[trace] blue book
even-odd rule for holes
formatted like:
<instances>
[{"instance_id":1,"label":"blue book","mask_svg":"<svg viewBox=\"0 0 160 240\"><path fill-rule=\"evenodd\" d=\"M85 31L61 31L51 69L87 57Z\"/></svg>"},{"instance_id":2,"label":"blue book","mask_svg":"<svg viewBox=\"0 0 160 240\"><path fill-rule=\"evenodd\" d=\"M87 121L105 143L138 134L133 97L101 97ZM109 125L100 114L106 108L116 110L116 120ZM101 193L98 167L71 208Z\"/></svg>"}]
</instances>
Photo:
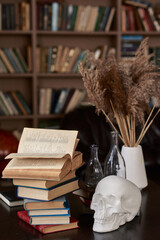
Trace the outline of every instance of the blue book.
<instances>
[{"instance_id":1,"label":"blue book","mask_svg":"<svg viewBox=\"0 0 160 240\"><path fill-rule=\"evenodd\" d=\"M63 196L58 198L51 201L46 202L44 203L58 202L62 201L62 199L64 200L65 204L63 207L64 208L53 207L55 208L37 209L32 209L28 211L28 215L33 217L34 216L63 216L61 215L66 216L70 216L70 208L67 195L65 195Z\"/></svg>"},{"instance_id":2,"label":"blue book","mask_svg":"<svg viewBox=\"0 0 160 240\"><path fill-rule=\"evenodd\" d=\"M33 199L29 199L25 198L24 201L24 209L27 210L39 210L43 209L43 210L47 209L45 210L52 209L63 209L68 207L68 199L67 195L63 195L63 196L57 198L49 201L45 201Z\"/></svg>"},{"instance_id":3,"label":"blue book","mask_svg":"<svg viewBox=\"0 0 160 240\"><path fill-rule=\"evenodd\" d=\"M56 114L62 113L61 112L66 100L69 93L69 89L62 89L58 98L57 104L56 104L54 112Z\"/></svg>"},{"instance_id":4,"label":"blue book","mask_svg":"<svg viewBox=\"0 0 160 240\"><path fill-rule=\"evenodd\" d=\"M34 199L40 200L47 201L57 198L61 196L69 193L75 190L79 189L78 180L78 178L74 178L67 181L56 185L51 188L45 189L35 188L31 187L19 186L17 188L17 195L18 197Z\"/></svg>"},{"instance_id":5,"label":"blue book","mask_svg":"<svg viewBox=\"0 0 160 240\"><path fill-rule=\"evenodd\" d=\"M59 3L57 2L53 2L52 4L51 19L51 30L54 31L58 31L58 17L59 13L58 15L59 9Z\"/></svg>"},{"instance_id":6,"label":"blue book","mask_svg":"<svg viewBox=\"0 0 160 240\"><path fill-rule=\"evenodd\" d=\"M125 35L121 36L121 38L122 42L123 40L136 41L142 41L143 40L143 36L141 35Z\"/></svg>"}]
</instances>

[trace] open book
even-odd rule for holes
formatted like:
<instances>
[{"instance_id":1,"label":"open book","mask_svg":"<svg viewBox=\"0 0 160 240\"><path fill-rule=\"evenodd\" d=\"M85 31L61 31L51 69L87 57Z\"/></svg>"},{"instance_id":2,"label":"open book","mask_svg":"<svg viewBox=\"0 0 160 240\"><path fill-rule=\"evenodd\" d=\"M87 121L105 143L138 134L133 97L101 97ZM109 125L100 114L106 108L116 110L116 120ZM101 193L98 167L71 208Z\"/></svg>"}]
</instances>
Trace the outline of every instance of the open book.
<instances>
[{"instance_id":1,"label":"open book","mask_svg":"<svg viewBox=\"0 0 160 240\"><path fill-rule=\"evenodd\" d=\"M37 179L56 180L60 180L71 170L74 163L78 158L82 163L82 154L75 151L78 142L77 137L78 131L66 130L43 129L31 128L24 128L20 140L17 153L12 153L7 156L6 159L12 159L3 171L2 176L5 178L24 178Z\"/></svg>"}]
</instances>

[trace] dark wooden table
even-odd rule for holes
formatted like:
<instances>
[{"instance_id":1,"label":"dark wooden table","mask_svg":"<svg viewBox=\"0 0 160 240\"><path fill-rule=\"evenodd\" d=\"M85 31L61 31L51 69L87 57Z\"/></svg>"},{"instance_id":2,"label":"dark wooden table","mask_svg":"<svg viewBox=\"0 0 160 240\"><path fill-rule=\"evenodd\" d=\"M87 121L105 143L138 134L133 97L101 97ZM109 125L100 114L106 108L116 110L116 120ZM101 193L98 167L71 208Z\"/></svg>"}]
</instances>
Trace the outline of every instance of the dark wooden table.
<instances>
[{"instance_id":1,"label":"dark wooden table","mask_svg":"<svg viewBox=\"0 0 160 240\"><path fill-rule=\"evenodd\" d=\"M75 239L88 240L94 239L95 240L160 240L160 186L150 180L148 187L144 190L142 192L143 197L140 217L136 217L130 222L122 226L118 230L108 233L101 234L99 233L94 233L92 230L93 219L93 215L79 200L77 196L73 196L71 193L69 198L73 200L71 206L71 211L74 216L79 218L79 222L80 228L72 230L44 235L39 232L21 220L17 218L16 212L23 209L23 207L14 207L10 208L4 203L0 199L0 239L3 240L71 240ZM5 183L4 181L0 180L0 191L11 187L10 186L9 182Z\"/></svg>"}]
</instances>

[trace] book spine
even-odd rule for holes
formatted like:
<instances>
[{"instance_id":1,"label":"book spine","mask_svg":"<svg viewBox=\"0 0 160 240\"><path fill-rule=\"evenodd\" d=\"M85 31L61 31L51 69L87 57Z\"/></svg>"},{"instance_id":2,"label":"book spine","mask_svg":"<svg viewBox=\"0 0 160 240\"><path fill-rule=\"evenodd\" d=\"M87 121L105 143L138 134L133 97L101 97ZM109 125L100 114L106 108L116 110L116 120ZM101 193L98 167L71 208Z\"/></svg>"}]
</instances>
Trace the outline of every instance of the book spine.
<instances>
[{"instance_id":1,"label":"book spine","mask_svg":"<svg viewBox=\"0 0 160 240\"><path fill-rule=\"evenodd\" d=\"M32 112L29 106L23 96L20 91L16 91L15 94L16 92L17 97L23 106L25 110L27 113L27 114L31 114Z\"/></svg>"},{"instance_id":2,"label":"book spine","mask_svg":"<svg viewBox=\"0 0 160 240\"><path fill-rule=\"evenodd\" d=\"M4 104L8 110L8 111L10 115L14 115L14 113L10 105L9 104L9 103L6 98L4 93L1 91L0 92L0 96Z\"/></svg>"},{"instance_id":3,"label":"book spine","mask_svg":"<svg viewBox=\"0 0 160 240\"><path fill-rule=\"evenodd\" d=\"M58 14L59 10L58 12L59 7L59 3L57 2L53 2L52 5L52 15L51 30L53 31L57 31L58 29Z\"/></svg>"}]
</instances>

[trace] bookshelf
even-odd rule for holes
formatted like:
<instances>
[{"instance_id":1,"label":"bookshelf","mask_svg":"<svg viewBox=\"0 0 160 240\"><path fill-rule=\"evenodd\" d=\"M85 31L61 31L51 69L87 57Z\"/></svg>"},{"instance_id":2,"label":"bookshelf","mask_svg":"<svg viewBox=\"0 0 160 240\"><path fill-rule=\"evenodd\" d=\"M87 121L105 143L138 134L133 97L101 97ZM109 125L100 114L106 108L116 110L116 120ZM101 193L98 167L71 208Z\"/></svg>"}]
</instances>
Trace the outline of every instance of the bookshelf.
<instances>
[{"instance_id":1,"label":"bookshelf","mask_svg":"<svg viewBox=\"0 0 160 240\"><path fill-rule=\"evenodd\" d=\"M95 50L96 47L100 45L106 45L110 48L112 47L116 49L116 56L119 60L121 56L121 37L123 34L128 35L141 35L144 37L149 36L151 46L158 46L158 41L160 38L160 32L154 31L122 31L121 24L122 0L98 0L98 4L96 0L83 0L79 2L78 0L69 0L59 1L59 2L67 5L71 4L89 6L87 5L96 6L110 6L115 7L115 13L111 27L109 32L101 31L76 31L60 30L56 31L48 30L41 30L37 28L37 5L45 1L38 0L27 0L25 2L30 4L30 28L26 30L19 29L13 30L0 30L0 48L19 48L26 60L27 58L27 46L31 46L31 51L32 71L25 73L0 73L0 82L1 90L5 92L13 90L13 91L18 90L22 93L33 112L29 115L4 116L0 115L0 128L11 130L18 129L22 130L23 126L34 127L44 126L46 120L52 125L59 119L63 118L63 114L54 114L40 115L38 109L38 90L41 88L54 88L58 89L63 88L75 88L84 89L82 79L80 74L71 72L37 72L37 65L37 46L42 46L47 48L60 45L64 46L73 47L77 46L81 49L86 49ZM2 0L1 3L10 4L10 3L14 4L24 2L20 0ZM154 5L160 2L157 0L149 1Z\"/></svg>"}]
</instances>

